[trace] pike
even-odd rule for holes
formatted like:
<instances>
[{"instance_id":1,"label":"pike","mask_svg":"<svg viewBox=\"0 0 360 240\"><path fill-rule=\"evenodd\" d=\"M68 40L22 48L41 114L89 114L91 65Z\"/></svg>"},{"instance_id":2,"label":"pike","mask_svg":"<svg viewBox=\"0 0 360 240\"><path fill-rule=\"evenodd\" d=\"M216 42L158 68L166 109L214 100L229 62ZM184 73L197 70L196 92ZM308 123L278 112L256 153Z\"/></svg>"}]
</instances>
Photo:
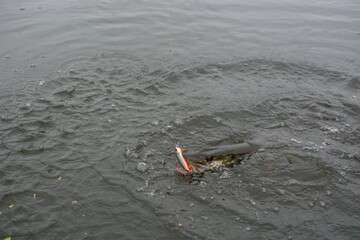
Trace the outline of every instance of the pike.
<instances>
[{"instance_id":1,"label":"pike","mask_svg":"<svg viewBox=\"0 0 360 240\"><path fill-rule=\"evenodd\" d=\"M180 165L177 171L182 174L186 174L201 173L205 171L211 171L219 167L224 166L231 166L235 163L241 161L243 155L250 155L259 149L259 145L245 142L236 144L219 146L211 147L207 147L203 148L196 152L183 152L183 151L178 142L175 146L177 158L180 164ZM186 170L186 172L183 171Z\"/></svg>"}]
</instances>

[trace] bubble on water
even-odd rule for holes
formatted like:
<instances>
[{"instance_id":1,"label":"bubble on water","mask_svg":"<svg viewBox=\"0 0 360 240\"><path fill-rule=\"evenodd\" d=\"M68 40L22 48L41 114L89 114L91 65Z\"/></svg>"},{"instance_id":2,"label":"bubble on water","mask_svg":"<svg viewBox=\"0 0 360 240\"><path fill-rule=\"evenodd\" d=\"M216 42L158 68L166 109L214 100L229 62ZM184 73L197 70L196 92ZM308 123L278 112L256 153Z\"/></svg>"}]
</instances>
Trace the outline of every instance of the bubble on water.
<instances>
[{"instance_id":1,"label":"bubble on water","mask_svg":"<svg viewBox=\"0 0 360 240\"><path fill-rule=\"evenodd\" d=\"M175 122L176 125L182 125L183 123L184 122L180 119L176 119Z\"/></svg>"},{"instance_id":2,"label":"bubble on water","mask_svg":"<svg viewBox=\"0 0 360 240\"><path fill-rule=\"evenodd\" d=\"M200 185L199 183L200 187L206 187L206 185L207 185L205 181L200 181Z\"/></svg>"},{"instance_id":3,"label":"bubble on water","mask_svg":"<svg viewBox=\"0 0 360 240\"><path fill-rule=\"evenodd\" d=\"M326 204L324 203L326 202L320 201L320 205L323 207L325 207Z\"/></svg>"},{"instance_id":4,"label":"bubble on water","mask_svg":"<svg viewBox=\"0 0 360 240\"><path fill-rule=\"evenodd\" d=\"M230 178L230 176L228 172L226 171L225 171L221 174L220 179L225 179Z\"/></svg>"},{"instance_id":5,"label":"bubble on water","mask_svg":"<svg viewBox=\"0 0 360 240\"><path fill-rule=\"evenodd\" d=\"M215 117L214 119L217 123L221 123L222 121L223 120L219 117Z\"/></svg>"},{"instance_id":6,"label":"bubble on water","mask_svg":"<svg viewBox=\"0 0 360 240\"><path fill-rule=\"evenodd\" d=\"M147 168L147 164L144 162L139 162L136 168L137 168L138 171L142 172L146 172Z\"/></svg>"},{"instance_id":7,"label":"bubble on water","mask_svg":"<svg viewBox=\"0 0 360 240\"><path fill-rule=\"evenodd\" d=\"M278 189L279 193L282 195L286 194L285 193L285 190L282 189Z\"/></svg>"}]
</instances>

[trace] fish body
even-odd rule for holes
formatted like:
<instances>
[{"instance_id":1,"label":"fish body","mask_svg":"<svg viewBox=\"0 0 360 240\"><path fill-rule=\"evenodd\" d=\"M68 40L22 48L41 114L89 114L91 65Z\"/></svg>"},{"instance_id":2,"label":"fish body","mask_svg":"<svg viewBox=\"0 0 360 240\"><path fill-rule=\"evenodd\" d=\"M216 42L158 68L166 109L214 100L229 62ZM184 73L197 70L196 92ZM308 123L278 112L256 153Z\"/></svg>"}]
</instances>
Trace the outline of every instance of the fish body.
<instances>
[{"instance_id":1,"label":"fish body","mask_svg":"<svg viewBox=\"0 0 360 240\"><path fill-rule=\"evenodd\" d=\"M213 147L207 147L202 149L197 152L183 152L183 149L177 144L175 145L177 158L180 164L176 171L183 175L187 175L197 173L202 173L206 171L215 171L222 167L230 167L244 159L244 157L248 156L258 150L259 146L255 144L249 143L242 143L238 144L228 145Z\"/></svg>"}]
</instances>

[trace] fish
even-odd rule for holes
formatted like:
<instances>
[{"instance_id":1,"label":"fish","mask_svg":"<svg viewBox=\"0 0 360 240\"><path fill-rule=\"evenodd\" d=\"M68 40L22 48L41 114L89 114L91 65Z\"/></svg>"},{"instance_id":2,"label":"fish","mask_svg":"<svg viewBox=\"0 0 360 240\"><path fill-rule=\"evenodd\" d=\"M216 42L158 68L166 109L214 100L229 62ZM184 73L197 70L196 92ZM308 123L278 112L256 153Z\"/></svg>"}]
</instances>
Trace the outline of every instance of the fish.
<instances>
[{"instance_id":1,"label":"fish","mask_svg":"<svg viewBox=\"0 0 360 240\"><path fill-rule=\"evenodd\" d=\"M183 175L187 175L195 173L202 173L206 171L214 171L222 167L230 167L242 160L244 156L248 156L250 155L259 149L259 145L251 143L240 143L236 144L211 147L207 147L203 148L196 152L183 152L183 150L178 143L175 147L176 149L177 158L180 164L177 169L177 172Z\"/></svg>"}]
</instances>

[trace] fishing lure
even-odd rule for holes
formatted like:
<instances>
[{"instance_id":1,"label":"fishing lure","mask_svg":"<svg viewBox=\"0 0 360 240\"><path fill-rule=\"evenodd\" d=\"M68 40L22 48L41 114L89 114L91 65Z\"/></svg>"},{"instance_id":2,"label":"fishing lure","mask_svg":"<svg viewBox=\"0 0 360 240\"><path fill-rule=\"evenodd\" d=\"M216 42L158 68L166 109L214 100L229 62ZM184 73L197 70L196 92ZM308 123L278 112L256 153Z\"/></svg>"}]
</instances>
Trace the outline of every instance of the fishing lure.
<instances>
[{"instance_id":1,"label":"fishing lure","mask_svg":"<svg viewBox=\"0 0 360 240\"><path fill-rule=\"evenodd\" d=\"M182 167L188 171L189 172L191 172L190 165L189 163L185 158L182 153L183 151L178 142L175 146L176 151L176 155L178 160Z\"/></svg>"}]
</instances>

